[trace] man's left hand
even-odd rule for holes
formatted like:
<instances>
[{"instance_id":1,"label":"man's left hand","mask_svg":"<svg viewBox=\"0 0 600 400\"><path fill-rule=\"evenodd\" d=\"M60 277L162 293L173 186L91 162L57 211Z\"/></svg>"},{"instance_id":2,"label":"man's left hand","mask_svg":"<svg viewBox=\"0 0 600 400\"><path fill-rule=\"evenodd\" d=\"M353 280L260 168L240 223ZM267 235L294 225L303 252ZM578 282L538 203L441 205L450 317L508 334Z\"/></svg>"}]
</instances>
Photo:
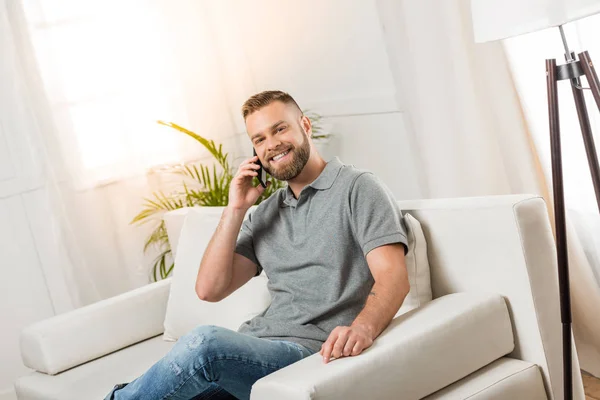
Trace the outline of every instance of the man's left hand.
<instances>
[{"instance_id":1,"label":"man's left hand","mask_svg":"<svg viewBox=\"0 0 600 400\"><path fill-rule=\"evenodd\" d=\"M349 356L355 356L359 354L365 349L371 346L373 342L372 336L367 328L359 325L353 326L338 326L333 330L324 344L323 344L319 353L323 356L323 362L328 363L331 357L336 359Z\"/></svg>"}]
</instances>

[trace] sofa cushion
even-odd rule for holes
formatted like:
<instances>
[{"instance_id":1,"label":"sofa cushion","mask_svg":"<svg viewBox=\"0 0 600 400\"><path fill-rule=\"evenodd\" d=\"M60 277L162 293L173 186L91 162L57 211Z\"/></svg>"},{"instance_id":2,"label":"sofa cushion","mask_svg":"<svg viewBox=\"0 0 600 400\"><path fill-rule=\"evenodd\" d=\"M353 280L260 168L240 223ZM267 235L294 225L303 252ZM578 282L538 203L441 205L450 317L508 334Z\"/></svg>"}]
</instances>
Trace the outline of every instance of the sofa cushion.
<instances>
[{"instance_id":1,"label":"sofa cushion","mask_svg":"<svg viewBox=\"0 0 600 400\"><path fill-rule=\"evenodd\" d=\"M199 299L195 291L195 283L199 267L204 251L216 229L223 211L223 207L199 207L186 209L184 213L175 214L180 218L166 217L169 238L180 232L173 226L185 219L176 243L177 248L174 271L164 324L164 339L172 341L187 333L197 325L206 324L221 326L236 331L242 323L254 317L267 308L271 301L267 286L267 279L264 272L259 276L252 279L246 284L226 298L216 303L206 302Z\"/></svg>"},{"instance_id":2,"label":"sofa cushion","mask_svg":"<svg viewBox=\"0 0 600 400\"><path fill-rule=\"evenodd\" d=\"M404 213L404 219L406 224L408 239L409 250L405 258L410 286L410 290L403 303L395 316L398 316L418 307L432 300L432 295L429 263L427 253L427 244L420 222L410 214Z\"/></svg>"},{"instance_id":3,"label":"sofa cushion","mask_svg":"<svg viewBox=\"0 0 600 400\"><path fill-rule=\"evenodd\" d=\"M547 398L539 367L531 363L507 357L503 357L445 388L425 397L424 400L503 400L507 399L516 400L546 400Z\"/></svg>"},{"instance_id":4,"label":"sofa cushion","mask_svg":"<svg viewBox=\"0 0 600 400\"><path fill-rule=\"evenodd\" d=\"M103 399L117 383L129 382L141 375L150 367L170 350L174 343L162 340L161 335L133 345L95 360L86 363L74 368L53 376L38 372L34 372L17 380L15 384L15 390L19 400L66 400Z\"/></svg>"}]
</instances>

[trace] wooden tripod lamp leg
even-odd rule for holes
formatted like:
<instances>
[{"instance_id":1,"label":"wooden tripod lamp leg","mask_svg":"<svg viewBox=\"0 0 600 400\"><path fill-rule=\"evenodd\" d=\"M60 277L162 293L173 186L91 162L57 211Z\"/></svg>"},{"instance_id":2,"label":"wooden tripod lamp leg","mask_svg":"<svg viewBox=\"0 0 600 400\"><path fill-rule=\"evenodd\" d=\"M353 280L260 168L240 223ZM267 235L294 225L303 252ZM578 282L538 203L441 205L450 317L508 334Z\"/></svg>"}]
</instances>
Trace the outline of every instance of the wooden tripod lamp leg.
<instances>
[{"instance_id":1,"label":"wooden tripod lamp leg","mask_svg":"<svg viewBox=\"0 0 600 400\"><path fill-rule=\"evenodd\" d=\"M548 105L550 129L554 210L556 229L556 237L558 268L559 289L561 313L563 349L563 367L564 399L572 400L572 364L570 285L569 280L564 197L560 133L558 103L556 59L548 59L546 63L546 67L548 98Z\"/></svg>"},{"instance_id":2,"label":"wooden tripod lamp leg","mask_svg":"<svg viewBox=\"0 0 600 400\"><path fill-rule=\"evenodd\" d=\"M583 94L581 90L573 87L573 91L580 123L591 175L598 207L600 212L600 167L586 106ZM600 110L600 84L594 68L593 64L587 51L579 53L579 57L582 69L586 77L592 93L599 110Z\"/></svg>"}]
</instances>

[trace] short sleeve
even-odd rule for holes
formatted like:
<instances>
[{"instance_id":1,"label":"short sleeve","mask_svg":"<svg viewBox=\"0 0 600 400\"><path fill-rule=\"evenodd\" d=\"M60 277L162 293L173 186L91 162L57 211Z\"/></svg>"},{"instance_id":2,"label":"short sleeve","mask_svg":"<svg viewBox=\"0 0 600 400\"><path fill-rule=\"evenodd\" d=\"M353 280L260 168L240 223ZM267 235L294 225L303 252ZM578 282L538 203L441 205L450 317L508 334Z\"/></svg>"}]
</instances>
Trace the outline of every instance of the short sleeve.
<instances>
[{"instance_id":1,"label":"short sleeve","mask_svg":"<svg viewBox=\"0 0 600 400\"><path fill-rule=\"evenodd\" d=\"M253 262L257 265L257 272L255 276L260 275L263 269L257 259L254 248L252 231L252 214L249 214L247 218L243 221L242 226L240 232L238 236L236 245L235 252L247 258Z\"/></svg>"},{"instance_id":2,"label":"short sleeve","mask_svg":"<svg viewBox=\"0 0 600 400\"><path fill-rule=\"evenodd\" d=\"M404 218L393 195L387 186L371 173L365 172L356 178L350 192L350 205L351 221L355 236L365 256L372 250L380 246L396 243L404 244L405 256L408 251L408 242Z\"/></svg>"}]
</instances>

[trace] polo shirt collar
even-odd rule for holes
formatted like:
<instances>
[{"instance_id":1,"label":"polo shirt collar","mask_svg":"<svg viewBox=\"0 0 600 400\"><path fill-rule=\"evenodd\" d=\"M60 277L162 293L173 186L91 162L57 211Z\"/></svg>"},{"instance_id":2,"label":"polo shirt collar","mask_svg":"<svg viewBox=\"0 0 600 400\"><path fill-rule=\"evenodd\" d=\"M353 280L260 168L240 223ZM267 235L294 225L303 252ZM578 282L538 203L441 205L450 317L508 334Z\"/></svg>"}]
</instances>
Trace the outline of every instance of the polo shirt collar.
<instances>
[{"instance_id":1,"label":"polo shirt collar","mask_svg":"<svg viewBox=\"0 0 600 400\"><path fill-rule=\"evenodd\" d=\"M343 165L339 159L340 158L336 157L327 163L324 169L318 177L311 183L308 186L312 187L318 190L325 190L330 188L333 184L339 173L339 172Z\"/></svg>"},{"instance_id":2,"label":"polo shirt collar","mask_svg":"<svg viewBox=\"0 0 600 400\"><path fill-rule=\"evenodd\" d=\"M313 188L317 190L326 190L331 188L344 164L340 161L338 157L336 157L327 163L324 169L318 177L311 183L307 186ZM289 205L295 205L297 201L291 189L288 185L286 189L286 193L284 202Z\"/></svg>"}]
</instances>

